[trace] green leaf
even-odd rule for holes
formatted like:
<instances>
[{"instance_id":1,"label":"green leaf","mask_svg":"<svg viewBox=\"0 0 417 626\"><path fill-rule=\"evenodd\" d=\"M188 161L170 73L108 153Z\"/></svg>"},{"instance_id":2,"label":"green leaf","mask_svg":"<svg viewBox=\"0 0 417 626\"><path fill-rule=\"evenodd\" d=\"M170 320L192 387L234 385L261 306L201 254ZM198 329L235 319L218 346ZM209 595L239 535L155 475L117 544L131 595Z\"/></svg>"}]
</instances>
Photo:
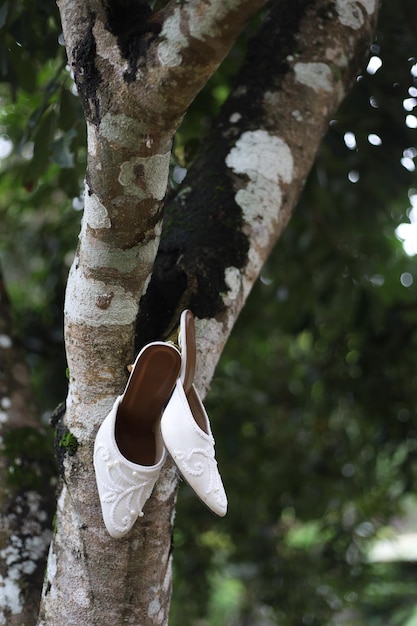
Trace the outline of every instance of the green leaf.
<instances>
[{"instance_id":1,"label":"green leaf","mask_svg":"<svg viewBox=\"0 0 417 626\"><path fill-rule=\"evenodd\" d=\"M37 69L34 58L30 57L26 50L12 40L8 47L10 63L14 75L16 79L16 87L23 89L29 93L33 93L36 89L37 85Z\"/></svg>"},{"instance_id":2,"label":"green leaf","mask_svg":"<svg viewBox=\"0 0 417 626\"><path fill-rule=\"evenodd\" d=\"M61 93L59 116L59 124L62 129L66 131L70 130L80 118L82 114L79 98L75 97L68 89L63 89Z\"/></svg>"},{"instance_id":3,"label":"green leaf","mask_svg":"<svg viewBox=\"0 0 417 626\"><path fill-rule=\"evenodd\" d=\"M30 162L24 170L23 179L25 187L29 189L33 186L47 169L50 162L50 158L52 147L52 142L56 124L56 112L50 109L44 116L34 136L34 144L33 157Z\"/></svg>"},{"instance_id":4,"label":"green leaf","mask_svg":"<svg viewBox=\"0 0 417 626\"><path fill-rule=\"evenodd\" d=\"M36 132L34 140L34 160L37 160L38 162L47 163L51 149L51 145L56 124L56 112L50 109L44 116L42 121Z\"/></svg>"},{"instance_id":5,"label":"green leaf","mask_svg":"<svg viewBox=\"0 0 417 626\"><path fill-rule=\"evenodd\" d=\"M69 169L61 169L58 176L58 180L59 186L66 194L70 198L74 198L80 195L81 187L81 182L82 178L78 176L76 168Z\"/></svg>"},{"instance_id":6,"label":"green leaf","mask_svg":"<svg viewBox=\"0 0 417 626\"><path fill-rule=\"evenodd\" d=\"M71 150L71 145L74 138L77 134L75 128L72 128L60 138L54 141L52 148L52 161L62 168L74 168L74 154Z\"/></svg>"}]
</instances>

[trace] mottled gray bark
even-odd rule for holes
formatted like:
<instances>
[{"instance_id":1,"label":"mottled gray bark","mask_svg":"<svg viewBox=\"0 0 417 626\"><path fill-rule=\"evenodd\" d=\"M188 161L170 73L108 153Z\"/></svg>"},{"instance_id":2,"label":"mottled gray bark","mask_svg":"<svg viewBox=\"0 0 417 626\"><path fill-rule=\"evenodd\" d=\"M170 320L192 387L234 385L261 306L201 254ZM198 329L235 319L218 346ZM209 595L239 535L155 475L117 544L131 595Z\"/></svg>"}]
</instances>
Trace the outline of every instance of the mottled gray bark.
<instances>
[{"instance_id":1,"label":"mottled gray bark","mask_svg":"<svg viewBox=\"0 0 417 626\"><path fill-rule=\"evenodd\" d=\"M86 116L88 133L88 158L84 215L78 249L69 275L65 307L65 337L70 378L66 415L63 423L77 443L77 452L64 458L64 486L58 502L57 529L51 546L39 622L42 626L71 625L166 624L168 617L171 579L170 542L177 478L168 462L161 479L145 509L145 516L125 540L115 542L107 535L101 517L92 463L92 450L96 431L126 381L126 365L132 361L136 318L139 301L150 278L161 232L161 211L167 185L172 142L177 127L187 107L230 48L249 15L263 4L258 0L170 3L160 14L150 15L145 2L79 2L61 0L60 7L68 55Z\"/></svg>"},{"instance_id":2,"label":"mottled gray bark","mask_svg":"<svg viewBox=\"0 0 417 626\"><path fill-rule=\"evenodd\" d=\"M189 104L224 57L246 21L263 3L240 0L212 0L168 3L162 11L152 15L145 2L79 2L59 0L68 55L86 115L88 130L88 162L85 208L79 246L69 277L65 309L65 330L70 379L65 425L78 445L75 454L67 454L63 462L65 477L57 512L57 530L51 547L38 626L102 626L167 624L171 581L170 543L176 492L176 476L169 461L141 518L127 538L116 541L107 536L101 517L92 464L94 435L127 378L126 366L133 358L135 328L138 345L155 338L166 338L182 308L190 305L197 316L199 352L198 385L204 393L228 335L263 264L291 214L329 120L351 82L375 24L377 4L374 0L301 1L271 3L272 9L256 39L246 67L211 136L172 205L155 272L154 263L160 239L162 208L166 191L171 147L174 133Z\"/></svg>"},{"instance_id":3,"label":"mottled gray bark","mask_svg":"<svg viewBox=\"0 0 417 626\"><path fill-rule=\"evenodd\" d=\"M51 443L48 439L48 433L41 427L39 411L35 404L29 372L24 356L24 351L13 327L9 300L0 274L0 500L1 504L0 527L0 623L9 626L32 626L36 624L47 553L52 533L52 517L55 506L55 469Z\"/></svg>"}]
</instances>

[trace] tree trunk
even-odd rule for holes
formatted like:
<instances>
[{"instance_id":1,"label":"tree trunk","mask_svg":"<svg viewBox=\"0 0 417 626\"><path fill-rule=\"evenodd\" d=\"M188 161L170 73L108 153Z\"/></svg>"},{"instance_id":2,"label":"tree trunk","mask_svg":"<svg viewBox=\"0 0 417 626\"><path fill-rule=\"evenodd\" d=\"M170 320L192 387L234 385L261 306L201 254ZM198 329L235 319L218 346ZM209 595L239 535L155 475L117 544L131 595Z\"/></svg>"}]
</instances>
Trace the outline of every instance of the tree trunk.
<instances>
[{"instance_id":1,"label":"tree trunk","mask_svg":"<svg viewBox=\"0 0 417 626\"><path fill-rule=\"evenodd\" d=\"M40 423L39 411L34 402L34 396L28 368L24 358L24 350L13 327L10 306L5 287L0 275L0 494L2 514L0 520L0 623L10 626L35 625L38 616L40 595L48 548L51 538L52 517L55 509L55 467L52 445Z\"/></svg>"},{"instance_id":2,"label":"tree trunk","mask_svg":"<svg viewBox=\"0 0 417 626\"><path fill-rule=\"evenodd\" d=\"M189 104L227 53L246 21L264 3L239 0L181 3L171 2L161 11L152 15L144 2L59 2L68 54L87 119L88 133L88 161L84 214L78 250L69 276L65 309L65 336L70 376L67 411L60 428L67 433L67 447L62 459L63 482L58 504L56 532L51 546L38 626L151 625L167 624L171 586L171 537L177 482L172 464L168 461L141 518L125 539L110 539L102 522L92 463L95 433L127 379L126 365L133 360L135 332L137 348L150 340L167 338L183 308L188 306L196 313L199 360L196 383L204 396L225 341L264 262L290 217L329 121L353 79L371 37L376 17L377 2L283 1L271 4L233 91L181 190L167 202L165 226L160 243L162 207L166 192L171 148L175 131ZM127 38L125 27L135 16L137 27Z\"/></svg>"}]
</instances>

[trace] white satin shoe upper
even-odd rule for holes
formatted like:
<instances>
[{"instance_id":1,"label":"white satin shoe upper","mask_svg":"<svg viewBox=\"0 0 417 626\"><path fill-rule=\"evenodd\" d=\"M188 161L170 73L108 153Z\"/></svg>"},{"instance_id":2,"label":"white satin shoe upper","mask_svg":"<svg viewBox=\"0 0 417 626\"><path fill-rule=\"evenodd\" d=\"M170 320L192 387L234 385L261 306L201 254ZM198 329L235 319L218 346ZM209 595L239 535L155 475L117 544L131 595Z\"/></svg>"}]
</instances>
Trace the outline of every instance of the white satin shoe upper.
<instances>
[{"instance_id":1,"label":"white satin shoe upper","mask_svg":"<svg viewBox=\"0 0 417 626\"><path fill-rule=\"evenodd\" d=\"M161 420L161 431L163 440L166 447L181 475L200 499L211 511L220 516L224 516L227 511L227 498L218 469L215 457L215 444L207 414L193 384L187 398L185 394L181 379L178 379L171 397L166 407Z\"/></svg>"},{"instance_id":2,"label":"white satin shoe upper","mask_svg":"<svg viewBox=\"0 0 417 626\"><path fill-rule=\"evenodd\" d=\"M196 389L193 383L196 363L196 345L194 317L190 310L186 310L181 313L180 324L179 343L181 350L181 371L172 394L161 419L161 431L164 444L182 476L200 499L212 512L223 517L227 511L227 498L218 469L215 454L215 444L208 416Z\"/></svg>"},{"instance_id":3,"label":"white satin shoe upper","mask_svg":"<svg viewBox=\"0 0 417 626\"><path fill-rule=\"evenodd\" d=\"M94 449L94 465L103 518L106 527L110 535L114 538L120 538L127 534L138 518L143 516L142 508L152 492L166 458L166 453L158 429L156 433L157 461L155 465L149 466L138 465L128 460L121 454L115 439L115 424L118 407L122 396L119 396L110 412L102 424L97 434Z\"/></svg>"},{"instance_id":4,"label":"white satin shoe upper","mask_svg":"<svg viewBox=\"0 0 417 626\"><path fill-rule=\"evenodd\" d=\"M227 499L215 457L215 445L208 416L193 383L196 353L194 319L192 312L186 309L181 316L181 357L174 346L161 342L150 343L139 353L124 392L116 401L97 432L94 448L94 466L103 519L108 532L115 539L121 538L129 532L138 518L143 516L143 507L150 496L166 459L167 450L182 476L200 499L211 511L222 517L227 513ZM116 439L117 425L124 421L129 442L137 440L131 438L133 425L126 421L126 412L140 424L151 418L151 439L154 433L155 464L149 465L140 465L126 458L120 450ZM137 445L148 445L141 435ZM121 422L117 422L118 411ZM156 360L165 355L164 360Z\"/></svg>"}]
</instances>

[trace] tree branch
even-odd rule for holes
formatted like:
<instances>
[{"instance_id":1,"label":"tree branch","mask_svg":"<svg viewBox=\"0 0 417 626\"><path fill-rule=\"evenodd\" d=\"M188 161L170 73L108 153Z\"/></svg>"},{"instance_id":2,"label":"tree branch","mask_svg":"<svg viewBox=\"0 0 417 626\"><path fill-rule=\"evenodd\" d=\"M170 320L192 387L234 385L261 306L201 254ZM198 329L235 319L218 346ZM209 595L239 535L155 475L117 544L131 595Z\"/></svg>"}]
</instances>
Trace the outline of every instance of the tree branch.
<instances>
[{"instance_id":1,"label":"tree branch","mask_svg":"<svg viewBox=\"0 0 417 626\"><path fill-rule=\"evenodd\" d=\"M179 4L173 0L160 12L151 12L147 2L134 0L107 0L91 0L87 3L58 0L70 65L73 69L87 118L96 123L108 112L122 112L129 117L138 118L146 125L148 134L174 133L189 105L225 57L248 20L265 4L265 0L193 0Z\"/></svg>"},{"instance_id":2,"label":"tree branch","mask_svg":"<svg viewBox=\"0 0 417 626\"><path fill-rule=\"evenodd\" d=\"M145 325L154 333L160 332L166 321L159 316L158 310L169 311L175 321L181 308L189 306L201 320L198 324L201 350L201 388L207 387L223 345L266 259L286 225L295 206L329 122L355 77L371 40L376 24L378 3L352 5L350 12L326 1L287 0L278 4L272 2L259 31L250 45L246 62L238 75L235 88L212 126L197 158L191 167L183 184L165 208L166 219L153 276L143 301L138 322L138 339L146 340Z\"/></svg>"},{"instance_id":3,"label":"tree branch","mask_svg":"<svg viewBox=\"0 0 417 626\"><path fill-rule=\"evenodd\" d=\"M255 40L237 86L212 131L183 188L169 207L159 259L153 272L173 134L186 107L231 46L227 34L235 19L241 29L238 7L247 15L261 4L228 2L224 13L221 1L170 3L161 14L160 31L153 24L160 16L146 12L147 3L126 1L108 4L92 0L85 6L83 2L59 0L68 52L88 122L88 162L86 203L79 248L69 278L66 305L66 338L70 383L65 423L78 443L77 453L64 458L65 486L59 500L56 535L52 544L41 615L42 624L55 625L166 624L170 592L170 536L176 489L175 473L168 462L140 523L116 547L103 528L92 466L92 449L96 431L126 381L125 365L132 359L132 340L138 301L152 275L138 327L138 344L165 336L184 305L190 305L198 317L200 389L206 388L227 336L265 260L290 215L328 123L356 69L358 55L364 54L376 13L371 1L359 3L350 17L345 4L319 0L288 0L271 4L271 10ZM125 38L120 24L126 23L134 3L137 9L135 24L144 21L139 35L135 27L131 37ZM204 67L210 49L217 61ZM219 41L224 34L227 46Z\"/></svg>"},{"instance_id":4,"label":"tree branch","mask_svg":"<svg viewBox=\"0 0 417 626\"><path fill-rule=\"evenodd\" d=\"M265 0L195 0L179 6L177 2L171 2L162 13L162 29L159 35L153 40L150 48L144 77L149 87L147 91L147 108L151 111L155 111L155 100L162 100L164 120L180 120L192 101L229 52L236 39L251 17L265 4Z\"/></svg>"},{"instance_id":5,"label":"tree branch","mask_svg":"<svg viewBox=\"0 0 417 626\"><path fill-rule=\"evenodd\" d=\"M189 73L196 72L194 81L177 66L163 65L157 54L159 44L176 46L176 7L173 3L167 7L159 32L157 14L150 14L146 2L125 0L117 2L59 0L68 55L87 120L88 156L84 213L78 247L68 280L65 308L65 337L70 378L66 413L62 424L74 444L75 454L68 449L62 459L64 485L58 502L57 531L52 541L39 623L74 626L166 623L169 607L171 575L170 540L177 481L172 465L167 463L146 510L143 522L136 525L126 540L118 542L116 560L114 542L107 534L102 521L92 462L92 450L97 429L126 383L126 365L132 361L135 323L139 300L150 277L160 237L162 207L166 191L173 135L185 109L231 45L231 38L226 37L227 46L214 42L215 6L219 9L221 4L182 3L182 13L194 52L188 55ZM209 39L194 39L191 33L208 33L195 10L209 8ZM184 88L188 97L171 98L172 112L168 115L166 99L171 91L180 93ZM228 29L224 12L224 24L217 24L219 38ZM244 17L248 16L250 2L239 3ZM206 64L209 49L214 52L217 61ZM171 17L171 27L162 32ZM244 25L233 11L234 19ZM184 84L174 84L180 77Z\"/></svg>"}]
</instances>

